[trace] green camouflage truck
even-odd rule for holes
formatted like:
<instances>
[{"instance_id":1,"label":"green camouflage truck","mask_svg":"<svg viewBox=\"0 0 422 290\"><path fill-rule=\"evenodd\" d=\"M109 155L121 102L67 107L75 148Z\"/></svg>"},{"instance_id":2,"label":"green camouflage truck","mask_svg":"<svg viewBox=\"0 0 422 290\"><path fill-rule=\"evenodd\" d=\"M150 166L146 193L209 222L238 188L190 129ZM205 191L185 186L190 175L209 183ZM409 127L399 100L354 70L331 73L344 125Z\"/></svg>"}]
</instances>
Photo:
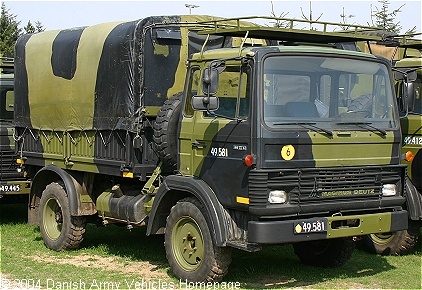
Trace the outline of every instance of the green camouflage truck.
<instances>
[{"instance_id":1,"label":"green camouflage truck","mask_svg":"<svg viewBox=\"0 0 422 290\"><path fill-rule=\"evenodd\" d=\"M22 173L19 166L16 162L17 157L15 154L14 138L13 113L14 95L13 86L14 77L13 70L13 59L6 57L0 57L0 202L16 202L22 200L27 200L29 192L29 185Z\"/></svg>"},{"instance_id":2,"label":"green camouflage truck","mask_svg":"<svg viewBox=\"0 0 422 290\"><path fill-rule=\"evenodd\" d=\"M45 32L21 37L16 46L15 112L16 134L21 161L32 180L28 217L30 222L39 223L41 235L46 246L54 250L74 249L82 243L86 222L125 225L128 229L146 225L146 235L164 234L166 253L171 269L179 279L198 282L221 280L228 271L232 247L253 253L268 245L292 243L296 254L303 263L324 267L339 267L351 257L356 236L404 230L408 222L404 193L405 165L401 165L401 136L399 114L395 98L390 62L369 54L336 49L328 43L352 42L359 39L358 35L321 31L277 28L242 24L241 19L219 20L196 16L173 16L169 17L150 17L133 22L107 23L89 27ZM362 94L371 96L371 106L363 106L360 102Z\"/></svg>"},{"instance_id":3,"label":"green camouflage truck","mask_svg":"<svg viewBox=\"0 0 422 290\"><path fill-rule=\"evenodd\" d=\"M407 230L392 233L374 234L367 236L364 240L366 248L374 253L388 255L401 255L409 253L415 246L419 237L419 229L421 225L422 217L422 105L421 86L422 78L422 44L421 40L412 39L407 36L403 39L399 39L399 42L393 42L391 46L402 49L398 61L394 62L394 70L399 77L396 86L397 96L400 104L404 104L401 110L406 114L400 119L403 137L402 144L403 163L407 165L407 170L408 178L406 183L407 195L407 202L406 207L409 213L409 225Z\"/></svg>"}]
</instances>

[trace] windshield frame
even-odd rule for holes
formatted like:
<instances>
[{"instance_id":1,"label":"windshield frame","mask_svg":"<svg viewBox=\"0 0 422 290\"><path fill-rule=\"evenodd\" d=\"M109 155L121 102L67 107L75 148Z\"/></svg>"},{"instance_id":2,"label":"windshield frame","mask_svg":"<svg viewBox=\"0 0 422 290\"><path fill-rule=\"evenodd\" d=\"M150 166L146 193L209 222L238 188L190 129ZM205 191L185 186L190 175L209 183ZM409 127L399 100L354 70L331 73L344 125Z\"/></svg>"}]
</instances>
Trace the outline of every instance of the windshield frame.
<instances>
[{"instance_id":1,"label":"windshield frame","mask_svg":"<svg viewBox=\"0 0 422 290\"><path fill-rule=\"evenodd\" d=\"M335 130L344 130L367 131L364 126L354 126L353 122L360 124L363 122L384 130L395 130L399 128L400 124L392 75L391 65L386 59L368 56L367 58L339 53L335 54L318 52L303 52L299 53L285 52L270 52L263 56L260 62L260 72L257 78L260 82L259 89L259 97L261 112L261 122L268 130L307 130L304 126L289 124L289 126L283 126L283 123L301 123L305 122L313 123L322 129ZM266 83L265 75L269 70L266 65L268 61L276 58L282 58L289 62L296 57L295 61L304 59L305 60L320 59L321 61L325 58L328 62L333 63L338 59L367 62L369 68L374 63L378 65L377 73L369 74L367 76L374 76L378 75L384 80L383 84L386 105L385 105L387 117L368 118L357 115L350 119L351 116L335 118L332 116L324 117L304 118L296 116L292 117L282 117L270 122L269 117L270 115L266 109L268 96L266 89L268 82ZM323 71L301 71L297 70L290 75L297 75L301 76L310 75L321 78L322 76L337 75L337 84L332 85L334 88L341 89L339 79L342 71L341 70L324 73ZM318 87L315 90L315 80L309 80L309 100L316 100L315 96L320 94ZM376 83L373 79L371 91L374 90ZM343 74L351 75L355 72L347 72L345 69ZM279 69L280 73L290 69ZM338 98L341 92L336 92Z\"/></svg>"}]
</instances>

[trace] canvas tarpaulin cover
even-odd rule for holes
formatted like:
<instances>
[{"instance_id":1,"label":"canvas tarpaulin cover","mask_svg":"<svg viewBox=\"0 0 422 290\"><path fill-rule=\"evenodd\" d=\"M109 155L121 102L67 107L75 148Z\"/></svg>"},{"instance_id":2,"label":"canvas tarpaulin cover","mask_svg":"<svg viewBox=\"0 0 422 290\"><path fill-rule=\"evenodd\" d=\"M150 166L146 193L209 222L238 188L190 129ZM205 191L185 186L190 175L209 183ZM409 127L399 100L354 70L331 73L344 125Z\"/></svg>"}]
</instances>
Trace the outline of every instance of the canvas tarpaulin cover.
<instances>
[{"instance_id":1,"label":"canvas tarpaulin cover","mask_svg":"<svg viewBox=\"0 0 422 290\"><path fill-rule=\"evenodd\" d=\"M183 90L183 86L188 55L199 50L204 37L189 32L189 42L187 29L181 29L179 23L209 20L213 18L206 16L161 16L147 18L135 21L106 23L93 26L62 30L48 31L30 35L25 35L18 40L15 51L15 118L16 126L55 131L94 130L108 130L121 129L133 131L139 112L146 106L161 106L166 99L170 97L169 92L176 93ZM225 46L223 37L214 37L207 49Z\"/></svg>"}]
</instances>

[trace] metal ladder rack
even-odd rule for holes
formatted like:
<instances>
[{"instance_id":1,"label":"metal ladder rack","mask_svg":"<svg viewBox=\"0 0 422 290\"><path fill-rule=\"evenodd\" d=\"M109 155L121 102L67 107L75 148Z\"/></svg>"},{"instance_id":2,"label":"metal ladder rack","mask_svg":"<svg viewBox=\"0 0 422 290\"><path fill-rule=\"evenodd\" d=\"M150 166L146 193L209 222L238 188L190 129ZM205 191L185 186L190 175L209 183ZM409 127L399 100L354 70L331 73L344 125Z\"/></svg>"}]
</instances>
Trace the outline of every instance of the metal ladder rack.
<instances>
[{"instance_id":1,"label":"metal ladder rack","mask_svg":"<svg viewBox=\"0 0 422 290\"><path fill-rule=\"evenodd\" d=\"M302 42L323 44L345 42L368 41L372 40L377 41L381 40L382 36L367 33L379 31L376 27L328 22L302 20L298 19L280 18L261 16L248 16L250 17L230 18L213 20L197 24L207 24L210 28L203 28L196 31L198 34L207 35L215 34L219 35L239 37L246 37L260 39L275 40L283 42ZM273 27L252 23L251 20L264 20L281 21L287 23L284 27ZM311 29L304 29L294 28L300 24L309 24ZM312 27L314 25L322 26L322 30L318 30ZM338 31L335 29L341 29Z\"/></svg>"}]
</instances>

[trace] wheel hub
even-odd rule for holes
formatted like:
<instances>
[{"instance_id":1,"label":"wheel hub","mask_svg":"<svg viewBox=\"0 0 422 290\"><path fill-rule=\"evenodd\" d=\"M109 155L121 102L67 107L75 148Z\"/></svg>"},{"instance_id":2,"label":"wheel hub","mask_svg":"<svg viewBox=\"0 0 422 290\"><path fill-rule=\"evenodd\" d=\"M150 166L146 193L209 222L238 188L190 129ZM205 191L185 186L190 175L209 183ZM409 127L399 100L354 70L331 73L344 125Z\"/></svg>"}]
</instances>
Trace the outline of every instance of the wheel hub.
<instances>
[{"instance_id":1,"label":"wheel hub","mask_svg":"<svg viewBox=\"0 0 422 290\"><path fill-rule=\"evenodd\" d=\"M186 236L182 238L182 244L184 245L183 249L184 255L188 255L189 259L197 250L196 244L196 240L197 238L190 233L192 232L187 232Z\"/></svg>"},{"instance_id":2,"label":"wheel hub","mask_svg":"<svg viewBox=\"0 0 422 290\"><path fill-rule=\"evenodd\" d=\"M63 221L62 213L60 212L56 212L55 215L55 221L59 224L61 224Z\"/></svg>"},{"instance_id":3,"label":"wheel hub","mask_svg":"<svg viewBox=\"0 0 422 290\"><path fill-rule=\"evenodd\" d=\"M199 267L203 258L204 252L204 243L201 231L195 221L188 217L184 217L176 223L173 233L172 246L177 262L178 260L179 265L187 271L193 271Z\"/></svg>"}]
</instances>

